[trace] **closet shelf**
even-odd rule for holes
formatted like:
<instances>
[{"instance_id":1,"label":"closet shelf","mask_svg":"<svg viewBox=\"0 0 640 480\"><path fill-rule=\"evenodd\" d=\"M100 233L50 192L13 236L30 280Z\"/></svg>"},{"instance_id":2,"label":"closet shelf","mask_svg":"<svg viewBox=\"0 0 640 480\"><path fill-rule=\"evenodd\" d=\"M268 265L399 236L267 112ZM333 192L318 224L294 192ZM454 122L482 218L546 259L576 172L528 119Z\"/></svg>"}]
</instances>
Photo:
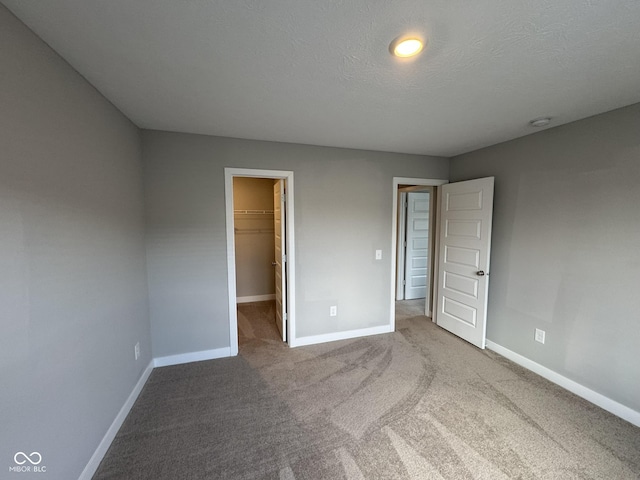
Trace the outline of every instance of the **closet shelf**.
<instances>
[{"instance_id":1,"label":"closet shelf","mask_svg":"<svg viewBox=\"0 0 640 480\"><path fill-rule=\"evenodd\" d=\"M251 228L235 228L234 230L235 234L274 234L274 230L273 228L269 229Z\"/></svg>"},{"instance_id":2,"label":"closet shelf","mask_svg":"<svg viewBox=\"0 0 640 480\"><path fill-rule=\"evenodd\" d=\"M247 215L260 215L271 216L275 215L273 210L234 210L234 215L238 216Z\"/></svg>"}]
</instances>

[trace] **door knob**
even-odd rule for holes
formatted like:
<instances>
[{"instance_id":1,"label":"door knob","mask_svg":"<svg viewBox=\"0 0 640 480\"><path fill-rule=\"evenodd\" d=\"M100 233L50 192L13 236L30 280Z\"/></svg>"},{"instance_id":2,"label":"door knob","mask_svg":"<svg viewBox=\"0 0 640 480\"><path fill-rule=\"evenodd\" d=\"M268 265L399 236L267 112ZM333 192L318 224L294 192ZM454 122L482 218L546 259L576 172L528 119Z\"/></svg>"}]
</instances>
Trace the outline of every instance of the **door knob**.
<instances>
[{"instance_id":1,"label":"door knob","mask_svg":"<svg viewBox=\"0 0 640 480\"><path fill-rule=\"evenodd\" d=\"M482 270L478 271L476 273L477 276L485 276L485 272Z\"/></svg>"},{"instance_id":2,"label":"door knob","mask_svg":"<svg viewBox=\"0 0 640 480\"><path fill-rule=\"evenodd\" d=\"M277 262L273 261L272 264L272 266L276 266L277 264Z\"/></svg>"}]
</instances>

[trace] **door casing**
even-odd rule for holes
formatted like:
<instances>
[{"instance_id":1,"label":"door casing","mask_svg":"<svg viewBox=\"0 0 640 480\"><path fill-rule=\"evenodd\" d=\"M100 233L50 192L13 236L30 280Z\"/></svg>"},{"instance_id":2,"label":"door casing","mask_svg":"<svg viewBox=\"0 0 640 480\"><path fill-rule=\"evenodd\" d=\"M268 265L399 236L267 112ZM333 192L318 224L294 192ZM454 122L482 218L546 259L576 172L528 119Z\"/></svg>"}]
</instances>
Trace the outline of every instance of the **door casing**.
<instances>
[{"instance_id":1,"label":"door casing","mask_svg":"<svg viewBox=\"0 0 640 480\"><path fill-rule=\"evenodd\" d=\"M234 230L233 199L233 177L243 177L284 179L286 187L285 196L285 215L286 229L285 242L287 254L286 282L287 286L287 340L290 347L296 346L295 327L295 244L294 213L294 175L293 171L234 168L225 168L225 208L227 247L229 327L230 355L234 356L238 354L238 335L236 289L235 237Z\"/></svg>"},{"instance_id":2,"label":"door casing","mask_svg":"<svg viewBox=\"0 0 640 480\"><path fill-rule=\"evenodd\" d=\"M404 300L404 296L405 260L405 249L403 244L406 240L406 216L407 210L406 206L407 198L407 192L399 190L398 192L397 233L396 266L396 301Z\"/></svg>"}]
</instances>

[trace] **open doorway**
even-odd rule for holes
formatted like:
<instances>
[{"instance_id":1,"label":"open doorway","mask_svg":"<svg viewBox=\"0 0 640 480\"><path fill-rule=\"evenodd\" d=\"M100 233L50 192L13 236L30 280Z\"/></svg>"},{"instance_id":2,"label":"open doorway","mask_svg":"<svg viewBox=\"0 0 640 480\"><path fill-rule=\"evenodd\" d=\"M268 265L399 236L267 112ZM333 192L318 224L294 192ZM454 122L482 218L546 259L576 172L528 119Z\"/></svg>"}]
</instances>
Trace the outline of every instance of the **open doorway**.
<instances>
[{"instance_id":1,"label":"open doorway","mask_svg":"<svg viewBox=\"0 0 640 480\"><path fill-rule=\"evenodd\" d=\"M433 260L430 285L424 301L424 315L431 316L434 323L480 348L485 348L492 221L494 181L493 176L452 183L440 180L405 178L394 178L393 187L392 250L398 255L392 257L391 324L395 330L395 317L398 263L397 258L401 253L398 249L399 211L398 204L404 190L413 191L421 189L410 187L431 186L435 191L431 199L436 201L437 205L432 206L431 211L435 213L432 249L430 256ZM429 311L426 299L431 295L434 316Z\"/></svg>"},{"instance_id":2,"label":"open doorway","mask_svg":"<svg viewBox=\"0 0 640 480\"><path fill-rule=\"evenodd\" d=\"M274 325L269 325L280 339L293 346L295 339L294 335L295 307L295 263L293 217L293 172L281 171L225 168L225 189L227 236L229 302L229 319L231 354L238 354L239 322L238 305L255 315L273 319ZM249 331L251 326L245 325Z\"/></svg>"},{"instance_id":3,"label":"open doorway","mask_svg":"<svg viewBox=\"0 0 640 480\"><path fill-rule=\"evenodd\" d=\"M233 177L233 186L236 281L236 292L239 348L257 338L276 340L283 337L276 322L276 285L279 273L274 273L277 258L276 245L281 243L281 234L275 231L275 211L280 211L279 198L277 208L274 199L274 183L282 180L266 178ZM280 223L281 214L276 222Z\"/></svg>"},{"instance_id":4,"label":"open doorway","mask_svg":"<svg viewBox=\"0 0 640 480\"><path fill-rule=\"evenodd\" d=\"M236 274L236 292L238 304L275 300L275 288L272 262L274 257L274 222L273 179L245 177L235 177L233 180L234 222Z\"/></svg>"},{"instance_id":5,"label":"open doorway","mask_svg":"<svg viewBox=\"0 0 640 480\"><path fill-rule=\"evenodd\" d=\"M434 204L433 197L433 187L411 186L399 186L398 191L398 206L397 249L396 256L397 260L396 277L396 301L425 299L427 313L431 310L431 293L430 285L432 280L434 227L433 214L432 209Z\"/></svg>"},{"instance_id":6,"label":"open doorway","mask_svg":"<svg viewBox=\"0 0 640 480\"><path fill-rule=\"evenodd\" d=\"M436 245L436 187L446 184L447 180L407 178L394 177L393 184L392 253L392 282L391 314L392 324L395 329L396 301L399 307L411 309L429 317L432 317L433 285L435 262L434 252Z\"/></svg>"}]
</instances>

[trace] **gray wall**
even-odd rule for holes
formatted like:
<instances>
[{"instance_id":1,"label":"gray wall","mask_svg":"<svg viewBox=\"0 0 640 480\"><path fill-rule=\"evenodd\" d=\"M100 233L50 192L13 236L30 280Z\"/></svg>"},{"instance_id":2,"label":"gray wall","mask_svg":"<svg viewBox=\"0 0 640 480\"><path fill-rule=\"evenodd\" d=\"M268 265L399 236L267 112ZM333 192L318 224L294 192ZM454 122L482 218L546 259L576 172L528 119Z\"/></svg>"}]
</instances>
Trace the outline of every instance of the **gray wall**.
<instances>
[{"instance_id":1,"label":"gray wall","mask_svg":"<svg viewBox=\"0 0 640 480\"><path fill-rule=\"evenodd\" d=\"M448 178L448 161L442 158L274 143L143 130L143 150L148 237L148 271L154 356L162 356L229 346L228 299L224 196L224 167L294 170L295 193L297 328L296 337L303 337L388 324L390 307L392 188L392 176ZM329 305L338 305L338 317L328 317ZM383 261L374 261L375 249L383 249Z\"/></svg>"},{"instance_id":2,"label":"gray wall","mask_svg":"<svg viewBox=\"0 0 640 480\"><path fill-rule=\"evenodd\" d=\"M41 452L49 479L73 479L79 476L150 360L150 337L144 257L143 220L139 130L0 4L0 233L0 467L6 479L16 451ZM136 340L141 342L142 358L135 363L133 350Z\"/></svg>"},{"instance_id":3,"label":"gray wall","mask_svg":"<svg viewBox=\"0 0 640 480\"><path fill-rule=\"evenodd\" d=\"M638 104L451 159L451 181L492 175L496 177L494 222L487 338L635 410L640 411L640 190L640 108ZM545 329L547 337L545 346L533 341L535 328Z\"/></svg>"},{"instance_id":4,"label":"gray wall","mask_svg":"<svg viewBox=\"0 0 640 480\"><path fill-rule=\"evenodd\" d=\"M236 273L236 297L242 297L268 295L275 295L275 277L273 263L275 250L274 214L234 214ZM274 180L262 178L248 178L236 177L233 182L234 210L267 210L273 212L274 208Z\"/></svg>"}]
</instances>

